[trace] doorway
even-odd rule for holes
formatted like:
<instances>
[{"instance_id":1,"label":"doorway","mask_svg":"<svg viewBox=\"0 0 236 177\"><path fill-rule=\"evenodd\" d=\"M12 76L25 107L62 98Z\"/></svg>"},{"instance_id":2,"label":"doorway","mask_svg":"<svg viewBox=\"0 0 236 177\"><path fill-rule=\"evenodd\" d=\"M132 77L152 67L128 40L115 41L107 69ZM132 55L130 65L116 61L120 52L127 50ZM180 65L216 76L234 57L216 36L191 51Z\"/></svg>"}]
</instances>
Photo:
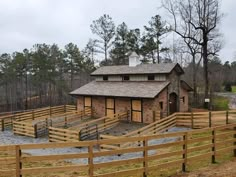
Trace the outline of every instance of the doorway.
<instances>
[{"instance_id":1,"label":"doorway","mask_svg":"<svg viewBox=\"0 0 236 177\"><path fill-rule=\"evenodd\" d=\"M142 119L142 101L140 100L131 100L131 111L132 109L131 115L132 121L137 122L143 122Z\"/></svg>"},{"instance_id":2,"label":"doorway","mask_svg":"<svg viewBox=\"0 0 236 177\"><path fill-rule=\"evenodd\" d=\"M115 99L113 98L106 98L106 105L105 103L106 107L106 116L112 115L115 114Z\"/></svg>"},{"instance_id":3,"label":"doorway","mask_svg":"<svg viewBox=\"0 0 236 177\"><path fill-rule=\"evenodd\" d=\"M92 106L92 101L91 97L84 97L84 107L87 108L91 108Z\"/></svg>"},{"instance_id":4,"label":"doorway","mask_svg":"<svg viewBox=\"0 0 236 177\"><path fill-rule=\"evenodd\" d=\"M177 94L173 92L173 94L172 92L169 96L169 113L170 115L176 112L177 112Z\"/></svg>"}]
</instances>

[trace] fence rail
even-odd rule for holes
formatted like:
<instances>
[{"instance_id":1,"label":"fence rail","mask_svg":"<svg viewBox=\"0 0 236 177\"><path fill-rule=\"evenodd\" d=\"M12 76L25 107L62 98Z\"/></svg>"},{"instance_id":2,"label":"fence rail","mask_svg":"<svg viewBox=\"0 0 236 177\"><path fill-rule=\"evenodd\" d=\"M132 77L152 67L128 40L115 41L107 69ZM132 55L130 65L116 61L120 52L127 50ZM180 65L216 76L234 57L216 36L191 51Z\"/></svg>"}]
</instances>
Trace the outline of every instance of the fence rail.
<instances>
[{"instance_id":1,"label":"fence rail","mask_svg":"<svg viewBox=\"0 0 236 177\"><path fill-rule=\"evenodd\" d=\"M56 176L62 171L66 177L68 173L75 173L79 176L102 177L141 175L146 177L147 175L156 176L161 169L175 169L174 172L178 168L185 172L194 163L199 163L203 164L210 161L214 163L223 156L228 154L231 156L236 156L236 124L230 124L224 126L208 128L197 130L163 134L135 137L122 137L107 140L89 141L80 142L60 143L34 144L2 146L0 146L0 152L3 152L5 156L0 156L1 167L0 168L0 174L4 176L14 176L18 177L28 175L34 176L38 173L43 174L49 174ZM55 149L68 148L70 147L80 147L84 149L81 153L77 153L73 152L61 154L48 155L47 153L39 155L28 155L23 152L27 150L42 149ZM101 151L96 147L103 145L108 145L111 143L118 143L122 144L131 143L135 144L139 143L141 146L121 148L106 151ZM81 160L80 163L63 163L63 160L68 160L73 159ZM113 158L117 155L123 158ZM53 163L53 161L58 162L58 160L62 163ZM110 156L104 160L103 159L108 156ZM9 164L11 164L11 168L9 168Z\"/></svg>"},{"instance_id":2,"label":"fence rail","mask_svg":"<svg viewBox=\"0 0 236 177\"><path fill-rule=\"evenodd\" d=\"M69 134L72 132L77 132L78 135L75 137L74 141L79 141L92 138L93 137L98 137L98 133L102 132L111 128L115 126L119 123L119 120L124 118L128 116L128 113L126 112L124 113L120 113L107 116L93 120L68 128L66 132L65 130L65 134ZM62 131L63 133L64 129L65 128L61 128L61 130L57 129L57 131L54 129L49 128L49 141L51 142L68 141L68 139L63 139L62 137L58 139L57 137L60 137ZM78 140L78 136L81 137Z\"/></svg>"},{"instance_id":3,"label":"fence rail","mask_svg":"<svg viewBox=\"0 0 236 177\"><path fill-rule=\"evenodd\" d=\"M84 118L90 117L91 115L91 110L90 108L86 108L85 110L67 112L67 113L54 114L51 116L43 116L33 120L15 121L13 121L13 130L14 134L27 136L36 138L47 135L48 133L48 128L49 126L57 128L58 127L62 127L66 128L79 123L78 122L78 121Z\"/></svg>"},{"instance_id":4,"label":"fence rail","mask_svg":"<svg viewBox=\"0 0 236 177\"><path fill-rule=\"evenodd\" d=\"M219 111L201 112L190 112L176 113L176 125L183 126L187 126L193 128L199 128L212 127L216 126L229 124L232 123L236 123L236 110L232 110L228 111Z\"/></svg>"},{"instance_id":5,"label":"fence rail","mask_svg":"<svg viewBox=\"0 0 236 177\"><path fill-rule=\"evenodd\" d=\"M6 128L7 128L11 127L14 120L15 121L21 121L34 120L40 118L44 116L49 116L64 113L74 111L76 111L76 106L72 105L60 105L62 106L48 107L31 110L26 112L14 113L7 115L1 116L0 119L0 127L3 132Z\"/></svg>"}]
</instances>

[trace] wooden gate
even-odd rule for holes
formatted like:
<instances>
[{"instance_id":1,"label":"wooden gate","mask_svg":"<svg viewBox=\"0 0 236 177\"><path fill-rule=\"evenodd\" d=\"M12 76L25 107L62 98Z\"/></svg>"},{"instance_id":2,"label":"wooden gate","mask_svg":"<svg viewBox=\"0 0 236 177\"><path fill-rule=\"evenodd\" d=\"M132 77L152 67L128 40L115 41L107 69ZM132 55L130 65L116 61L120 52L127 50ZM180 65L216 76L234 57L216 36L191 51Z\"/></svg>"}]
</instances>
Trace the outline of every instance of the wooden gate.
<instances>
[{"instance_id":1,"label":"wooden gate","mask_svg":"<svg viewBox=\"0 0 236 177\"><path fill-rule=\"evenodd\" d=\"M91 108L92 106L92 101L91 97L84 97L84 107L86 108L87 107Z\"/></svg>"},{"instance_id":2,"label":"wooden gate","mask_svg":"<svg viewBox=\"0 0 236 177\"><path fill-rule=\"evenodd\" d=\"M136 122L140 122L144 121L142 119L142 101L140 100L131 100L131 104L132 116L131 114L132 118L132 121Z\"/></svg>"},{"instance_id":3,"label":"wooden gate","mask_svg":"<svg viewBox=\"0 0 236 177\"><path fill-rule=\"evenodd\" d=\"M113 98L106 98L106 114L107 116L115 114L115 99Z\"/></svg>"}]
</instances>

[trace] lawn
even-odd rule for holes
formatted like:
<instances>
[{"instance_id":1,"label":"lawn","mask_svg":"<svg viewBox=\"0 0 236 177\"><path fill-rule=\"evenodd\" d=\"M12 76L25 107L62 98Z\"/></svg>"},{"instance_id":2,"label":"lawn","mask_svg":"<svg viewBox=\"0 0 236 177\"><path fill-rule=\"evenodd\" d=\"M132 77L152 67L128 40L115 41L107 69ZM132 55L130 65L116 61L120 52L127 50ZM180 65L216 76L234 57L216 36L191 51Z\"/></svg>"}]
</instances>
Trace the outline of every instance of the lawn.
<instances>
[{"instance_id":1,"label":"lawn","mask_svg":"<svg viewBox=\"0 0 236 177\"><path fill-rule=\"evenodd\" d=\"M213 100L213 109L217 111L218 110L228 110L229 108L229 99L225 97L220 96L216 96Z\"/></svg>"},{"instance_id":2,"label":"lawn","mask_svg":"<svg viewBox=\"0 0 236 177\"><path fill-rule=\"evenodd\" d=\"M232 92L235 93L236 93L236 86L232 86Z\"/></svg>"}]
</instances>

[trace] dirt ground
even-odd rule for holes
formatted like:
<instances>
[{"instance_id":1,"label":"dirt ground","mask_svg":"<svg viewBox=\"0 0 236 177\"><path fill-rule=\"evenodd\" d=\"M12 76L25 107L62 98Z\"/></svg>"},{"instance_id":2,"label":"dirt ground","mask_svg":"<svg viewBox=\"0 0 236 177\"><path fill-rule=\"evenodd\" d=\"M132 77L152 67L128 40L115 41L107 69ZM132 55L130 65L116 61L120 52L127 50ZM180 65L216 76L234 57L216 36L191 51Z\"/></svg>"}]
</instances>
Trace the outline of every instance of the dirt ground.
<instances>
[{"instance_id":1,"label":"dirt ground","mask_svg":"<svg viewBox=\"0 0 236 177\"><path fill-rule=\"evenodd\" d=\"M121 136L127 134L127 133L138 129L143 127L147 125L148 124L139 123L135 123L119 122L119 124L109 130L103 132L100 134L104 134L116 136Z\"/></svg>"},{"instance_id":2,"label":"dirt ground","mask_svg":"<svg viewBox=\"0 0 236 177\"><path fill-rule=\"evenodd\" d=\"M226 162L222 164L217 164L203 168L200 169L196 171L184 173L178 174L171 177L236 177L236 158L234 158L234 159L228 162Z\"/></svg>"}]
</instances>

